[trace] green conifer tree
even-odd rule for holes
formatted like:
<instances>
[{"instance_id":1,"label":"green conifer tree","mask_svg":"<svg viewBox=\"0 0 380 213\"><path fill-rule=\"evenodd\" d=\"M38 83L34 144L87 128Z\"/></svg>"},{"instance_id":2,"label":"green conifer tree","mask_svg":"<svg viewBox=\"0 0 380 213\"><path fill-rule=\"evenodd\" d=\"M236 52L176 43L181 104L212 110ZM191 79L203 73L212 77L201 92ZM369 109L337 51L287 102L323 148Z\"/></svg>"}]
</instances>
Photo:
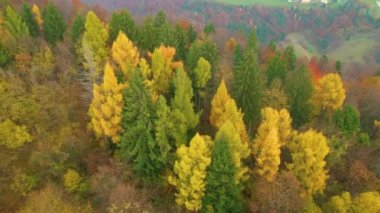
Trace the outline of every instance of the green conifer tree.
<instances>
[{"instance_id":1,"label":"green conifer tree","mask_svg":"<svg viewBox=\"0 0 380 213\"><path fill-rule=\"evenodd\" d=\"M27 3L23 3L22 5L22 9L21 16L23 21L24 21L28 28L29 32L31 36L36 37L39 35L39 27L37 22L33 14L31 7Z\"/></svg>"},{"instance_id":2,"label":"green conifer tree","mask_svg":"<svg viewBox=\"0 0 380 213\"><path fill-rule=\"evenodd\" d=\"M49 3L47 7L45 7L42 13L43 18L44 22L43 23L44 35L47 42L52 45L55 45L58 41L63 40L63 35L65 31L67 26L65 21L63 17L60 13L56 6L55 6L51 3Z\"/></svg>"}]
</instances>

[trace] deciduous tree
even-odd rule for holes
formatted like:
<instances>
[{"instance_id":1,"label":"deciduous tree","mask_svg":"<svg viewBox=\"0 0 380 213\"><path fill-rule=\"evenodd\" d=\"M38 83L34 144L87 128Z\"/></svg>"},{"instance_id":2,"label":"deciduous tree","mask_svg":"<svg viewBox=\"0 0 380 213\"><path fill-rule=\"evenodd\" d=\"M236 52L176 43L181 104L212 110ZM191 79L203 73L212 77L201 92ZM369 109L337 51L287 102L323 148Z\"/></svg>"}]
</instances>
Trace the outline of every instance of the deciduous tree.
<instances>
[{"instance_id":1,"label":"deciduous tree","mask_svg":"<svg viewBox=\"0 0 380 213\"><path fill-rule=\"evenodd\" d=\"M338 74L330 73L318 80L317 84L315 87L314 99L313 101L317 107L319 107L324 110L331 112L340 108L342 105L344 101L346 96L344 87L340 77Z\"/></svg>"},{"instance_id":2,"label":"deciduous tree","mask_svg":"<svg viewBox=\"0 0 380 213\"><path fill-rule=\"evenodd\" d=\"M21 17L12 7L8 6L7 6L5 10L5 19L4 26L7 32L11 35L13 39L18 40L23 38L29 35L29 31L28 27L22 19Z\"/></svg>"},{"instance_id":3,"label":"deciduous tree","mask_svg":"<svg viewBox=\"0 0 380 213\"><path fill-rule=\"evenodd\" d=\"M327 144L327 141L324 135L313 130L309 130L309 131L296 135L293 140L288 146L290 150L292 158L292 163L287 164L288 169L297 177L306 192L302 195L312 195L318 192L322 193L326 185L326 181L328 177L327 171L325 167L326 165L325 158L329 152L329 148Z\"/></svg>"},{"instance_id":4,"label":"deciduous tree","mask_svg":"<svg viewBox=\"0 0 380 213\"><path fill-rule=\"evenodd\" d=\"M89 113L91 117L91 123L94 131L98 137L102 136L106 136L111 137L114 143L118 143L120 140L120 136L122 129L120 125L121 120L121 116L123 104L123 99L122 92L126 85L118 84L115 74L110 64L107 63L104 70L104 74L103 83L100 85L94 85L92 102L90 106Z\"/></svg>"},{"instance_id":5,"label":"deciduous tree","mask_svg":"<svg viewBox=\"0 0 380 213\"><path fill-rule=\"evenodd\" d=\"M11 121L11 120L8 119L0 123L0 145L2 145L9 149L15 149L19 147L28 142L32 142L32 137L28 132L26 126L20 126Z\"/></svg>"},{"instance_id":6,"label":"deciduous tree","mask_svg":"<svg viewBox=\"0 0 380 213\"><path fill-rule=\"evenodd\" d=\"M178 159L175 161L173 175L169 176L168 180L176 189L176 203L191 211L199 211L202 207L202 197L204 196L206 188L205 178L207 169L211 162L211 153L212 141L210 137L196 134L190 142L189 146L181 145L177 150Z\"/></svg>"}]
</instances>

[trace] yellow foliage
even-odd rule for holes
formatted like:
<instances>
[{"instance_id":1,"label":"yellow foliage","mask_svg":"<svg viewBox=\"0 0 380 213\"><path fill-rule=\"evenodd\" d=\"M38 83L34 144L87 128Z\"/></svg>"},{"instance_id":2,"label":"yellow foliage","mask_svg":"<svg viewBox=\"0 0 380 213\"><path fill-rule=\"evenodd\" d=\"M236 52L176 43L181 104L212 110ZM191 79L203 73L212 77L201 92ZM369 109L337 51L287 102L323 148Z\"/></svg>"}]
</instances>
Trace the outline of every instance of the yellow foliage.
<instances>
[{"instance_id":1,"label":"yellow foliage","mask_svg":"<svg viewBox=\"0 0 380 213\"><path fill-rule=\"evenodd\" d=\"M351 208L352 212L372 213L376 213L380 212L380 193L376 191L377 192L367 192L359 194L358 196L354 198L352 204Z\"/></svg>"},{"instance_id":2,"label":"yellow foliage","mask_svg":"<svg viewBox=\"0 0 380 213\"><path fill-rule=\"evenodd\" d=\"M331 73L327 75L318 80L317 85L316 83L315 90L313 100L314 104L324 110L331 111L333 111L340 108L344 102L346 96L344 87L340 77L338 74Z\"/></svg>"},{"instance_id":3,"label":"yellow foliage","mask_svg":"<svg viewBox=\"0 0 380 213\"><path fill-rule=\"evenodd\" d=\"M69 169L64 175L64 185L66 189L70 192L73 192L77 190L80 186L81 181L82 179L78 173L74 170L73 169Z\"/></svg>"},{"instance_id":4,"label":"yellow foliage","mask_svg":"<svg viewBox=\"0 0 380 213\"><path fill-rule=\"evenodd\" d=\"M169 88L170 82L174 75L174 70L183 66L182 62L177 62L173 61L176 52L175 48L171 47L166 47L162 45L154 50L153 54L148 54L151 58L152 62L151 69L151 83L150 83L152 90L154 96L158 96L167 93Z\"/></svg>"},{"instance_id":5,"label":"yellow foliage","mask_svg":"<svg viewBox=\"0 0 380 213\"><path fill-rule=\"evenodd\" d=\"M234 38L232 37L230 37L228 41L226 43L226 50L229 52L235 51L233 50L235 49L237 44Z\"/></svg>"},{"instance_id":6,"label":"yellow foliage","mask_svg":"<svg viewBox=\"0 0 380 213\"><path fill-rule=\"evenodd\" d=\"M225 138L228 142L230 146L232 159L236 168L235 177L236 182L239 183L248 179L248 167L243 164L243 161L248 158L250 154L250 151L249 147L247 143L243 143L240 137L240 136L231 122L227 120L220 128L216 136L215 140L217 141L221 138Z\"/></svg>"},{"instance_id":7,"label":"yellow foliage","mask_svg":"<svg viewBox=\"0 0 380 213\"><path fill-rule=\"evenodd\" d=\"M37 5L35 3L32 8L32 11L36 20L36 21L40 28L42 27L43 21L40 11Z\"/></svg>"},{"instance_id":8,"label":"yellow foliage","mask_svg":"<svg viewBox=\"0 0 380 213\"><path fill-rule=\"evenodd\" d=\"M24 126L19 126L10 120L6 120L0 123L0 145L2 145L10 149L15 149L23 145L24 143L33 141L32 140L32 138L29 134L26 127Z\"/></svg>"},{"instance_id":9,"label":"yellow foliage","mask_svg":"<svg viewBox=\"0 0 380 213\"><path fill-rule=\"evenodd\" d=\"M375 120L374 123L375 127L376 127L380 128L380 121Z\"/></svg>"},{"instance_id":10,"label":"yellow foliage","mask_svg":"<svg viewBox=\"0 0 380 213\"><path fill-rule=\"evenodd\" d=\"M248 144L249 140L248 133L247 133L243 118L243 114L236 104L235 100L231 98L229 94L224 80L222 80L218 88L216 93L211 102L211 107L210 122L214 127L219 128L228 120L230 121L238 132L243 142Z\"/></svg>"},{"instance_id":11,"label":"yellow foliage","mask_svg":"<svg viewBox=\"0 0 380 213\"><path fill-rule=\"evenodd\" d=\"M103 84L99 85L94 84L93 94L93 98L92 102L90 106L89 113L91 117L91 123L94 131L98 137L102 136L106 136L111 137L114 143L118 143L120 139L119 136L122 129L120 125L121 120L121 116L123 104L122 92L126 86L122 84L118 84L117 79L113 70L108 62L105 67L104 74Z\"/></svg>"},{"instance_id":12,"label":"yellow foliage","mask_svg":"<svg viewBox=\"0 0 380 213\"><path fill-rule=\"evenodd\" d=\"M205 193L205 189L206 185L205 183L206 173L207 168L211 162L211 150L212 142L211 138L207 136L202 136L197 133L190 142L189 147L182 145L177 149L177 154L178 158L175 162L174 167L174 174L169 176L168 179L169 183L176 187L177 190L176 195L176 202L181 206L185 206L187 210L193 211L197 211L201 209L202 205L201 200Z\"/></svg>"},{"instance_id":13,"label":"yellow foliage","mask_svg":"<svg viewBox=\"0 0 380 213\"><path fill-rule=\"evenodd\" d=\"M308 195L312 195L317 192L322 193L325 187L328 176L327 171L325 168L326 164L325 158L329 152L329 148L327 144L327 140L324 135L313 130L306 131L308 132L297 134L289 145L293 161L287 165L288 169L296 176L305 190L302 196Z\"/></svg>"},{"instance_id":14,"label":"yellow foliage","mask_svg":"<svg viewBox=\"0 0 380 213\"><path fill-rule=\"evenodd\" d=\"M117 38L114 42L112 46L111 53L113 60L120 66L126 80L130 80L132 77L135 69L139 63L139 53L136 46L135 47L131 40L121 31L120 31Z\"/></svg>"},{"instance_id":15,"label":"yellow foliage","mask_svg":"<svg viewBox=\"0 0 380 213\"><path fill-rule=\"evenodd\" d=\"M327 212L346 213L349 211L351 203L351 198L350 193L346 192L344 192L340 195L339 195L331 197L329 201L326 206L326 210Z\"/></svg>"}]
</instances>

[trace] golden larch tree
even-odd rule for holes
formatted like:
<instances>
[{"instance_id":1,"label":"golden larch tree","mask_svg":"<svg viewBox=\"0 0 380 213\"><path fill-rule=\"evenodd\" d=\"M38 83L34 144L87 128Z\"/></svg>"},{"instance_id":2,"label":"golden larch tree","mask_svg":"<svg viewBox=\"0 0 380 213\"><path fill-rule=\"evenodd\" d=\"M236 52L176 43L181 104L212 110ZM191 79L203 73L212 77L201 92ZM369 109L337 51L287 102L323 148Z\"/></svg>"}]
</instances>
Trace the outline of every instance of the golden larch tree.
<instances>
[{"instance_id":1,"label":"golden larch tree","mask_svg":"<svg viewBox=\"0 0 380 213\"><path fill-rule=\"evenodd\" d=\"M113 43L111 51L112 58L120 67L124 77L126 80L130 80L132 77L134 73L134 69L136 68L139 63L140 59L139 58L139 53L137 48L133 43L124 33L120 31L116 39Z\"/></svg>"},{"instance_id":2,"label":"golden larch tree","mask_svg":"<svg viewBox=\"0 0 380 213\"><path fill-rule=\"evenodd\" d=\"M324 135L313 130L309 130L306 132L300 133L294 137L292 142L288 146L290 150L292 158L292 163L287 164L288 169L297 177L303 187L305 191L302 196L312 195L318 192L322 193L326 185L326 181L328 177L325 158L329 152L329 148L327 144L327 140Z\"/></svg>"},{"instance_id":3,"label":"golden larch tree","mask_svg":"<svg viewBox=\"0 0 380 213\"><path fill-rule=\"evenodd\" d=\"M102 136L106 136L111 137L114 143L118 143L120 139L120 133L122 129L120 125L123 102L122 92L126 85L118 84L117 79L111 65L107 63L104 70L104 74L103 83L100 85L95 84L93 91L93 97L92 102L90 106L89 113L91 117L91 121L92 127L94 131L98 137Z\"/></svg>"},{"instance_id":4,"label":"golden larch tree","mask_svg":"<svg viewBox=\"0 0 380 213\"><path fill-rule=\"evenodd\" d=\"M39 8L35 3L32 7L32 11L34 15L36 21L40 28L42 27L43 21L40 10L39 9Z\"/></svg>"},{"instance_id":5,"label":"golden larch tree","mask_svg":"<svg viewBox=\"0 0 380 213\"><path fill-rule=\"evenodd\" d=\"M342 81L339 75L334 73L330 73L318 80L317 85L316 83L315 90L313 100L314 103L318 108L331 112L340 108L343 104L346 96Z\"/></svg>"},{"instance_id":6,"label":"golden larch tree","mask_svg":"<svg viewBox=\"0 0 380 213\"><path fill-rule=\"evenodd\" d=\"M243 114L237 106L235 101L229 94L224 80L222 80L218 88L216 93L211 102L211 106L210 122L213 127L219 128L228 120L230 121L238 132L243 142L248 144L249 138L243 118Z\"/></svg>"},{"instance_id":7,"label":"golden larch tree","mask_svg":"<svg viewBox=\"0 0 380 213\"><path fill-rule=\"evenodd\" d=\"M210 137L196 134L190 142L189 146L181 145L177 150L177 155L178 159L175 161L174 168L174 174L169 176L168 179L169 183L173 185L177 190L176 195L176 203L181 206L183 206L190 211L197 211L201 209L202 205L202 197L204 196L206 187L205 181L207 169L211 162L211 153L212 141Z\"/></svg>"}]
</instances>

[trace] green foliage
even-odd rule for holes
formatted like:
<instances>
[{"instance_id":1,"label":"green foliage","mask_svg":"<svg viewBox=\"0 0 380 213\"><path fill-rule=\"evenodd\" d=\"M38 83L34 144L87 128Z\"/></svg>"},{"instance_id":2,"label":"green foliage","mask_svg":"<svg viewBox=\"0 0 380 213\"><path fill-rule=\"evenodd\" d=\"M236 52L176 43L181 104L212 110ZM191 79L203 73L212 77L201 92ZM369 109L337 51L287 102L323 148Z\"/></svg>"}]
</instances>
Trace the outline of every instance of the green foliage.
<instances>
[{"instance_id":1,"label":"green foliage","mask_svg":"<svg viewBox=\"0 0 380 213\"><path fill-rule=\"evenodd\" d=\"M7 5L5 12L5 21L4 26L5 28L8 32L15 40L19 40L29 35L29 32L28 27L22 19L21 17L12 7L8 6Z\"/></svg>"},{"instance_id":2,"label":"green foliage","mask_svg":"<svg viewBox=\"0 0 380 213\"><path fill-rule=\"evenodd\" d=\"M261 73L259 67L259 62L257 48L258 44L257 44L255 31L252 31L248 39L249 42L242 59L238 63L235 69L235 75L233 84L234 92L234 96L238 104L242 109L244 113L244 119L247 124L248 129L251 130L257 126L259 122L260 118L260 112L262 105L262 82Z\"/></svg>"},{"instance_id":3,"label":"green foliage","mask_svg":"<svg viewBox=\"0 0 380 213\"><path fill-rule=\"evenodd\" d=\"M24 126L20 126L11 121L11 120L8 119L0 123L0 145L2 145L9 149L15 149L20 147L24 144L32 141L32 137L30 136L26 127Z\"/></svg>"},{"instance_id":4,"label":"green foliage","mask_svg":"<svg viewBox=\"0 0 380 213\"><path fill-rule=\"evenodd\" d=\"M369 133L361 132L358 137L358 143L364 145L369 145L370 143L370 138L368 134Z\"/></svg>"},{"instance_id":5,"label":"green foliage","mask_svg":"<svg viewBox=\"0 0 380 213\"><path fill-rule=\"evenodd\" d=\"M59 41L63 40L63 35L66 29L67 25L62 15L59 11L56 6L55 6L51 3L50 3L43 9L42 14L42 16L44 21L43 23L44 35L46 40L49 44L54 45Z\"/></svg>"},{"instance_id":6,"label":"green foliage","mask_svg":"<svg viewBox=\"0 0 380 213\"><path fill-rule=\"evenodd\" d=\"M335 166L340 166L343 164L344 160L344 156L346 155L348 147L348 145L347 141L345 141L342 139L334 136L328 139L328 145L330 149L330 153L328 155L326 159L327 162L330 167Z\"/></svg>"},{"instance_id":7,"label":"green foliage","mask_svg":"<svg viewBox=\"0 0 380 213\"><path fill-rule=\"evenodd\" d=\"M197 39L198 35L193 26L191 24L187 32L187 36L190 44L191 43L192 43Z\"/></svg>"},{"instance_id":8,"label":"green foliage","mask_svg":"<svg viewBox=\"0 0 380 213\"><path fill-rule=\"evenodd\" d=\"M137 41L138 33L136 24L133 17L131 15L128 10L125 9L118 12L116 12L112 13L111 19L109 23L109 40L111 44L114 40L115 40L119 33L121 31L126 34L129 39L134 42L136 42Z\"/></svg>"},{"instance_id":9,"label":"green foliage","mask_svg":"<svg viewBox=\"0 0 380 213\"><path fill-rule=\"evenodd\" d=\"M120 149L119 151L122 157L130 161L136 174L145 179L150 180L158 178L163 168L163 162L162 153L160 153L160 148L154 139L154 130L155 110L152 103L151 96L145 86L141 78L138 74L135 74L133 78L129 83L129 87L124 91L124 106L122 114L122 127L124 128L124 132L122 136L121 141L118 145Z\"/></svg>"},{"instance_id":10,"label":"green foliage","mask_svg":"<svg viewBox=\"0 0 380 213\"><path fill-rule=\"evenodd\" d=\"M207 35L209 35L213 33L215 33L215 28L214 24L210 23L208 24L204 27L204 28L203 32Z\"/></svg>"},{"instance_id":11,"label":"green foliage","mask_svg":"<svg viewBox=\"0 0 380 213\"><path fill-rule=\"evenodd\" d=\"M276 54L276 55L269 63L267 73L267 83L268 87L273 81L274 80L278 78L283 81L284 83L287 75L287 70L286 65L282 59L281 58L280 54Z\"/></svg>"},{"instance_id":12,"label":"green foliage","mask_svg":"<svg viewBox=\"0 0 380 213\"><path fill-rule=\"evenodd\" d=\"M189 70L194 70L197 65L199 59L202 57L208 61L210 63L212 72L213 73L215 72L217 68L218 56L217 47L215 43L210 41L196 41L191 45L185 61L187 66Z\"/></svg>"},{"instance_id":13,"label":"green foliage","mask_svg":"<svg viewBox=\"0 0 380 213\"><path fill-rule=\"evenodd\" d=\"M233 56L233 63L235 69L239 64L243 57L243 55L240 44L237 44L234 51Z\"/></svg>"},{"instance_id":14,"label":"green foliage","mask_svg":"<svg viewBox=\"0 0 380 213\"><path fill-rule=\"evenodd\" d=\"M293 46L287 46L284 51L283 56L285 64L287 71L294 71L296 69L296 65L297 59Z\"/></svg>"},{"instance_id":15,"label":"green foliage","mask_svg":"<svg viewBox=\"0 0 380 213\"><path fill-rule=\"evenodd\" d=\"M235 175L235 166L232 158L230 146L227 140L229 140L225 137L221 137L217 140L216 140L212 149L211 159L211 163L207 170L206 183L206 190L205 195L202 200L202 212L242 212L243 208L242 202L240 194L240 186L237 185L234 179Z\"/></svg>"},{"instance_id":16,"label":"green foliage","mask_svg":"<svg viewBox=\"0 0 380 213\"><path fill-rule=\"evenodd\" d=\"M175 78L174 76L173 82L175 89L175 94L171 104L174 118L176 121L176 125L175 136L177 144L185 144L188 140L190 131L194 129L198 124L200 115L196 113L194 109L194 105L192 101L193 97L193 89L191 83L191 81L187 75L183 68L179 68L176 73Z\"/></svg>"},{"instance_id":17,"label":"green foliage","mask_svg":"<svg viewBox=\"0 0 380 213\"><path fill-rule=\"evenodd\" d=\"M11 58L8 52L2 44L0 42L0 67L5 67L10 62Z\"/></svg>"},{"instance_id":18,"label":"green foliage","mask_svg":"<svg viewBox=\"0 0 380 213\"><path fill-rule=\"evenodd\" d=\"M309 121L311 117L311 109L312 109L310 101L313 94L313 87L310 72L303 66L298 68L293 72L291 74L288 78L285 88L288 98L289 110L295 127L299 127Z\"/></svg>"},{"instance_id":19,"label":"green foliage","mask_svg":"<svg viewBox=\"0 0 380 213\"><path fill-rule=\"evenodd\" d=\"M75 44L76 44L80 41L83 34L85 30L85 21L84 17L80 14L78 14L75 18L73 23L72 26L70 34L72 42Z\"/></svg>"},{"instance_id":20,"label":"green foliage","mask_svg":"<svg viewBox=\"0 0 380 213\"><path fill-rule=\"evenodd\" d=\"M39 35L39 26L35 18L31 8L29 4L25 3L23 3L22 8L21 16L24 22L27 26L30 34L31 36L36 37Z\"/></svg>"},{"instance_id":21,"label":"green foliage","mask_svg":"<svg viewBox=\"0 0 380 213\"><path fill-rule=\"evenodd\" d=\"M345 105L342 109L337 110L334 115L334 119L335 123L340 130L344 133L348 135L351 135L356 132L360 130L360 117L359 113L353 106L349 105Z\"/></svg>"},{"instance_id":22,"label":"green foliage","mask_svg":"<svg viewBox=\"0 0 380 213\"><path fill-rule=\"evenodd\" d=\"M145 19L143 24L140 29L139 38L139 45L144 49L148 50L153 51L155 47L157 47L155 40L155 34L153 20L153 19L149 17Z\"/></svg>"},{"instance_id":23,"label":"green foliage","mask_svg":"<svg viewBox=\"0 0 380 213\"><path fill-rule=\"evenodd\" d=\"M39 184L41 180L37 175L33 174L22 173L18 173L14 178L13 182L11 186L12 190L19 193L24 196L25 196Z\"/></svg>"}]
</instances>

